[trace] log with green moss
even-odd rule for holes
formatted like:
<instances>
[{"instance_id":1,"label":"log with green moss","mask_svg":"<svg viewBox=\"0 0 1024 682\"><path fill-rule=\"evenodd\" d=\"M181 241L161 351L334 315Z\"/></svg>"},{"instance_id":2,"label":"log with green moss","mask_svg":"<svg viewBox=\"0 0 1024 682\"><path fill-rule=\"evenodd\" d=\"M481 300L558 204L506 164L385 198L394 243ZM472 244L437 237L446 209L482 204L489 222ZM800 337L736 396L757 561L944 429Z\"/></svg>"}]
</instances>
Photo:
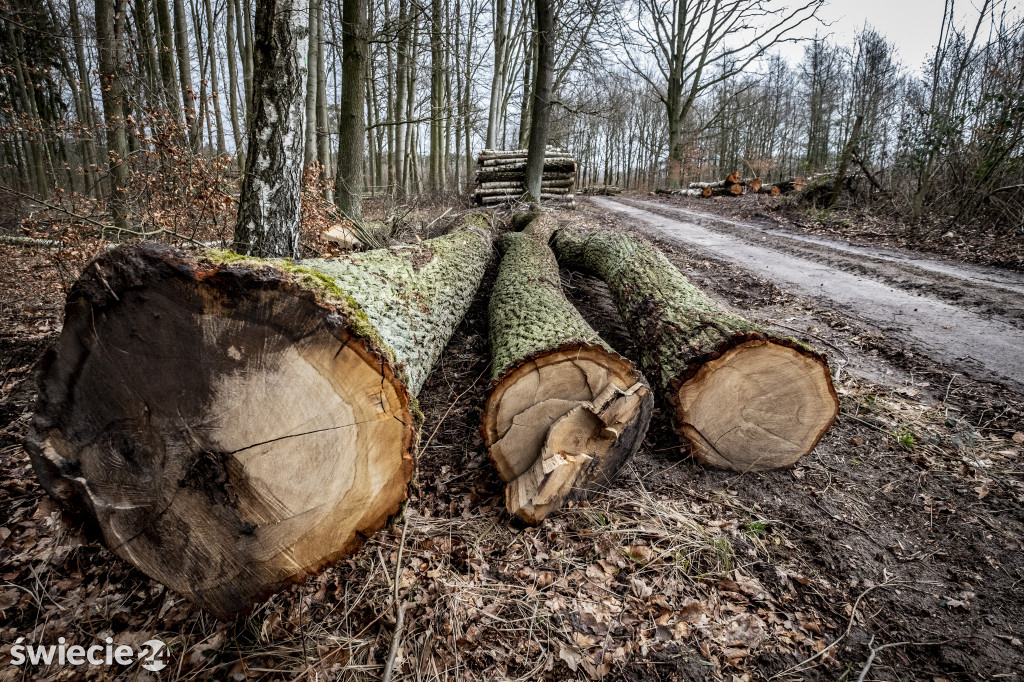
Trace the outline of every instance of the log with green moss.
<instances>
[{"instance_id":1,"label":"log with green moss","mask_svg":"<svg viewBox=\"0 0 1024 682\"><path fill-rule=\"evenodd\" d=\"M548 240L557 223L548 213L530 221L523 232L507 234L500 242L504 253L490 301L490 338L493 380L482 417L482 433L492 461L506 486L507 510L530 523L538 523L566 502L605 488L625 461L635 453L646 433L653 407L653 396L644 378L628 360L614 353L562 294L558 266Z\"/></svg>"},{"instance_id":2,"label":"log with green moss","mask_svg":"<svg viewBox=\"0 0 1024 682\"><path fill-rule=\"evenodd\" d=\"M46 491L93 526L113 553L219 617L227 617L352 551L400 508L413 470L412 452L417 431L415 396L469 306L492 254L492 238L486 224L477 216L446 237L329 260L259 261L220 252L190 252L153 244L117 248L91 262L68 296L63 332L42 363L39 400L27 444L33 464Z\"/></svg>"},{"instance_id":3,"label":"log with green moss","mask_svg":"<svg viewBox=\"0 0 1024 682\"><path fill-rule=\"evenodd\" d=\"M565 265L604 279L637 347L643 370L672 407L676 429L699 462L743 472L790 466L816 446L836 417L839 404L824 357L797 341L780 337L726 309L691 283L657 248L632 236L605 229L560 229L552 240L558 257Z\"/></svg>"}]
</instances>

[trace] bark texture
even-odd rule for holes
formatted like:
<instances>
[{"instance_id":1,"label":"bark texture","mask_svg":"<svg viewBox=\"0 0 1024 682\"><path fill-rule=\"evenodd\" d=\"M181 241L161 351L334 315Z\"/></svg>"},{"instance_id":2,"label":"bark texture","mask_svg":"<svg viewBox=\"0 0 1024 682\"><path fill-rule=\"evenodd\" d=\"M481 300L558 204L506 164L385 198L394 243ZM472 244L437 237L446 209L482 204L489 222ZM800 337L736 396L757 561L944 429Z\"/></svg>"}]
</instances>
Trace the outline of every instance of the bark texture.
<instances>
[{"instance_id":1,"label":"bark texture","mask_svg":"<svg viewBox=\"0 0 1024 682\"><path fill-rule=\"evenodd\" d=\"M39 400L27 444L34 468L46 490L66 507L93 523L112 552L219 617L228 617L353 550L399 508L411 476L416 428L413 397L470 303L490 256L490 233L482 229L467 229L411 247L372 252L335 261L258 261L214 251L196 256L152 243L109 251L88 267L69 295L64 331L41 365ZM380 279L386 274L394 283L381 290Z\"/></svg>"},{"instance_id":2,"label":"bark texture","mask_svg":"<svg viewBox=\"0 0 1024 682\"><path fill-rule=\"evenodd\" d=\"M629 361L614 353L564 296L560 285L558 265L547 241L557 224L551 216L544 215L531 221L523 232L506 234L501 243L504 254L490 302L490 338L493 380L482 416L482 433L492 461L505 483L507 510L530 523L538 523L566 502L605 488L625 461L634 454L645 436L653 408L653 397L645 380Z\"/></svg>"},{"instance_id":3,"label":"bark texture","mask_svg":"<svg viewBox=\"0 0 1024 682\"><path fill-rule=\"evenodd\" d=\"M367 55L367 23L366 0L343 0L342 45L342 80L341 103L339 109L339 142L335 189L335 201L341 213L353 221L361 221L361 199L363 183L363 163L365 139L365 90L364 85Z\"/></svg>"},{"instance_id":4,"label":"bark texture","mask_svg":"<svg viewBox=\"0 0 1024 682\"><path fill-rule=\"evenodd\" d=\"M305 62L308 38L307 5L303 0L263 0L257 3L256 32L253 56L253 92L246 161L234 239L236 252L261 257L299 257L299 230L304 144L304 99L307 71Z\"/></svg>"},{"instance_id":5,"label":"bark texture","mask_svg":"<svg viewBox=\"0 0 1024 682\"><path fill-rule=\"evenodd\" d=\"M839 404L824 357L792 339L781 338L720 306L679 272L658 249L629 235L607 230L560 229L554 237L554 247L562 263L602 278L608 285L618 309L639 348L643 370L672 407L676 429L698 461L742 472L790 466L815 446L835 419Z\"/></svg>"},{"instance_id":6,"label":"bark texture","mask_svg":"<svg viewBox=\"0 0 1024 682\"><path fill-rule=\"evenodd\" d=\"M542 190L542 176L545 170L545 154L547 150L555 54L554 46L555 32L555 9L554 0L534 0L536 16L536 38L537 42L536 69L531 110L530 133L524 182L527 200L533 203L540 203Z\"/></svg>"}]
</instances>

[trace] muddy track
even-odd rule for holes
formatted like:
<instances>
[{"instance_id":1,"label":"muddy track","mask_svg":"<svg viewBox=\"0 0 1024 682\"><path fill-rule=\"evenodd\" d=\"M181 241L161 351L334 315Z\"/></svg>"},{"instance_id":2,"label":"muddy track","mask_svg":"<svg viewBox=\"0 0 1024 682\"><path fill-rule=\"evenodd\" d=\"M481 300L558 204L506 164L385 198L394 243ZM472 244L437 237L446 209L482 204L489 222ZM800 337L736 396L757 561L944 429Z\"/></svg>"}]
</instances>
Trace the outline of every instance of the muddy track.
<instances>
[{"instance_id":1,"label":"muddy track","mask_svg":"<svg viewBox=\"0 0 1024 682\"><path fill-rule=\"evenodd\" d=\"M714 258L731 262L780 286L869 323L925 355L980 380L1001 382L1021 391L1024 385L1024 276L996 269L954 264L890 250L874 249L798 234L645 201L597 198L591 200L596 206L629 217L634 225L652 234L699 250Z\"/></svg>"}]
</instances>

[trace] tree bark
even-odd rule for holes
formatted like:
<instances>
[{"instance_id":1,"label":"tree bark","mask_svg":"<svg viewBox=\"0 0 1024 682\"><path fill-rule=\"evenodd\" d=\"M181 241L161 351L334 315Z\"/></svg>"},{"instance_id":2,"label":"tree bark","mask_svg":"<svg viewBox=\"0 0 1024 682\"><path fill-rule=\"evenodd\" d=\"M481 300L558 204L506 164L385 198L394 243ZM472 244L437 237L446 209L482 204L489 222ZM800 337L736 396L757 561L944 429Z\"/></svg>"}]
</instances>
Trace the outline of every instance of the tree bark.
<instances>
[{"instance_id":1,"label":"tree bark","mask_svg":"<svg viewBox=\"0 0 1024 682\"><path fill-rule=\"evenodd\" d=\"M108 251L89 267L69 295L64 331L42 366L39 402L28 441L32 463L46 490L72 512L92 523L112 552L216 616L227 617L350 552L399 508L412 472L417 426L412 400L468 308L491 256L489 231L472 227L420 244L295 265L285 261L253 261L216 251L197 256L151 243Z\"/></svg>"},{"instance_id":2,"label":"tree bark","mask_svg":"<svg viewBox=\"0 0 1024 682\"><path fill-rule=\"evenodd\" d=\"M108 164L111 183L109 203L114 224L123 228L129 225L125 196L128 186L128 152L123 113L125 64L123 48L124 14L115 10L113 0L96 0L95 13L99 71L105 122L107 130Z\"/></svg>"},{"instance_id":3,"label":"tree bark","mask_svg":"<svg viewBox=\"0 0 1024 682\"><path fill-rule=\"evenodd\" d=\"M317 151L317 118L316 111L318 80L319 75L317 57L319 42L317 17L319 0L309 0L308 5L308 46L306 59L307 67L307 77L305 98L304 167L308 167L316 159Z\"/></svg>"},{"instance_id":4,"label":"tree bark","mask_svg":"<svg viewBox=\"0 0 1024 682\"><path fill-rule=\"evenodd\" d=\"M363 185L363 163L365 139L365 93L364 84L367 55L367 37L366 0L343 0L343 46L341 103L339 109L339 145L335 194L335 201L341 213L348 218L357 222L361 220L361 197Z\"/></svg>"},{"instance_id":5,"label":"tree bark","mask_svg":"<svg viewBox=\"0 0 1024 682\"><path fill-rule=\"evenodd\" d=\"M580 315L562 293L557 262L547 242L557 224L549 214L534 218L522 233L508 233L501 242L504 254L490 302L490 342L492 354L492 382L482 416L482 434L491 459L506 487L507 510L534 525L568 501L581 498L606 487L622 465L635 453L646 433L653 408L653 396L646 382L630 361L614 353Z\"/></svg>"},{"instance_id":6,"label":"tree bark","mask_svg":"<svg viewBox=\"0 0 1024 682\"><path fill-rule=\"evenodd\" d=\"M317 73L316 118L317 158L321 166L321 180L325 182L325 193L324 197L327 202L333 203L333 193L331 187L326 183L327 179L333 177L330 169L331 165L329 123L326 98L326 80L324 26L324 11L322 1L318 7L317 18L317 33L318 43L316 69Z\"/></svg>"},{"instance_id":7,"label":"tree bark","mask_svg":"<svg viewBox=\"0 0 1024 682\"><path fill-rule=\"evenodd\" d=\"M226 20L226 37L227 63L229 82L229 98L231 125L235 149L236 165L240 172L245 170L244 136L238 113L243 103L244 95L239 98L238 89L238 71L236 57L236 35L235 28L237 20L235 16L236 0L226 0L227 15Z\"/></svg>"},{"instance_id":8,"label":"tree bark","mask_svg":"<svg viewBox=\"0 0 1024 682\"><path fill-rule=\"evenodd\" d=\"M88 193L97 198L101 197L97 169L99 162L94 142L97 133L95 108L92 96L92 88L85 53L84 36L77 6L77 0L69 0L70 25L72 33L81 105L80 122L83 128L83 161L86 166L86 175L89 188Z\"/></svg>"},{"instance_id":9,"label":"tree bark","mask_svg":"<svg viewBox=\"0 0 1024 682\"><path fill-rule=\"evenodd\" d=\"M197 115L192 87L191 74L191 64L187 26L184 4L184 0L174 0L174 42L177 53L178 73L190 144L192 148L198 150L202 143L200 119Z\"/></svg>"},{"instance_id":10,"label":"tree bark","mask_svg":"<svg viewBox=\"0 0 1024 682\"><path fill-rule=\"evenodd\" d=\"M216 55L216 32L211 0L203 0L208 34L208 56L210 63L210 77L213 96L214 116L216 122L217 134L216 141L218 155L222 156L226 154L226 140L223 120L221 114L220 100L221 94L219 87L218 67Z\"/></svg>"},{"instance_id":11,"label":"tree bark","mask_svg":"<svg viewBox=\"0 0 1024 682\"><path fill-rule=\"evenodd\" d=\"M658 249L627 235L602 229L590 232L564 228L555 235L554 247L562 263L601 278L608 284L617 308L638 346L642 368L672 408L676 430L697 460L712 466L743 472L790 466L813 449L836 418L839 404L824 357L793 339L781 338L721 307L683 276Z\"/></svg>"},{"instance_id":12,"label":"tree bark","mask_svg":"<svg viewBox=\"0 0 1024 682\"><path fill-rule=\"evenodd\" d=\"M240 198L234 240L237 253L262 257L299 257L299 239L303 150L304 95L306 79L305 57L308 37L305 0L258 0L253 65L253 92L248 139L247 161Z\"/></svg>"},{"instance_id":13,"label":"tree bark","mask_svg":"<svg viewBox=\"0 0 1024 682\"><path fill-rule=\"evenodd\" d=\"M431 53L430 112L429 185L432 192L440 192L443 187L443 130L444 100L443 83L444 70L443 65L443 48L441 32L442 22L442 0L432 0L430 33Z\"/></svg>"},{"instance_id":14,"label":"tree bark","mask_svg":"<svg viewBox=\"0 0 1024 682\"><path fill-rule=\"evenodd\" d=\"M165 104L173 121L180 126L182 122L181 102L177 82L172 20L168 0L155 0L157 45L159 52L159 60L160 70L163 86L163 95Z\"/></svg>"},{"instance_id":15,"label":"tree bark","mask_svg":"<svg viewBox=\"0 0 1024 682\"><path fill-rule=\"evenodd\" d=\"M551 89L554 69L554 33L555 13L553 0L535 0L536 18L536 38L537 42L535 80L531 112L530 135L525 175L527 201L540 202L542 176L545 168L545 156L550 118Z\"/></svg>"}]
</instances>

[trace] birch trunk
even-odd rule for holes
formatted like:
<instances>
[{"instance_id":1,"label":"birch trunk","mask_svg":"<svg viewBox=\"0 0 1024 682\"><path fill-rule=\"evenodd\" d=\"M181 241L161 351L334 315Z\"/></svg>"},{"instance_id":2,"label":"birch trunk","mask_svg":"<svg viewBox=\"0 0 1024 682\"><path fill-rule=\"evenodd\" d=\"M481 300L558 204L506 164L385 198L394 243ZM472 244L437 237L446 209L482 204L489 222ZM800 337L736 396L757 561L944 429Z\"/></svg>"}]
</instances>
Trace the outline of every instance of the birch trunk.
<instances>
[{"instance_id":1,"label":"birch trunk","mask_svg":"<svg viewBox=\"0 0 1024 682\"><path fill-rule=\"evenodd\" d=\"M257 4L257 32L254 48L253 94L248 139L247 163L241 191L234 241L237 253L262 257L299 257L299 238L303 150L304 96L306 81L305 57L308 38L305 0L260 0Z\"/></svg>"}]
</instances>

